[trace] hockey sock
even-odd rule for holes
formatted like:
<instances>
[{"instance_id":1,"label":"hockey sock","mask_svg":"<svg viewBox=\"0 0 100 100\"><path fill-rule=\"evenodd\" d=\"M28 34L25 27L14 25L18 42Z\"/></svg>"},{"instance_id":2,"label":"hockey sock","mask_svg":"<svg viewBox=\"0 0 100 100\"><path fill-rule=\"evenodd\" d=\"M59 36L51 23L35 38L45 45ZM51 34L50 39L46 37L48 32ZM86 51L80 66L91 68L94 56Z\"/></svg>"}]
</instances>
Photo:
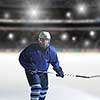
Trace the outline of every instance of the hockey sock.
<instances>
[{"instance_id":1,"label":"hockey sock","mask_svg":"<svg viewBox=\"0 0 100 100\"><path fill-rule=\"evenodd\" d=\"M36 85L32 85L31 88L31 100L39 100L41 89L41 85L39 84L34 84Z\"/></svg>"},{"instance_id":2,"label":"hockey sock","mask_svg":"<svg viewBox=\"0 0 100 100\"><path fill-rule=\"evenodd\" d=\"M41 91L39 100L44 100L46 96L48 88L46 89L42 89Z\"/></svg>"}]
</instances>

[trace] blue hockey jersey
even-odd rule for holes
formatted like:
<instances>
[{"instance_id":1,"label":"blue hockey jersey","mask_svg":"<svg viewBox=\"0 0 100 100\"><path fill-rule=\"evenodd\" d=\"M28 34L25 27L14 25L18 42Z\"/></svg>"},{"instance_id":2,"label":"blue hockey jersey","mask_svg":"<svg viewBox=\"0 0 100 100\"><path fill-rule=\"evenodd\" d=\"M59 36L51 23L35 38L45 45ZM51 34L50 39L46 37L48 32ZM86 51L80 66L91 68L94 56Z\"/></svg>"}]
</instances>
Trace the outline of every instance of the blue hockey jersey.
<instances>
[{"instance_id":1,"label":"blue hockey jersey","mask_svg":"<svg viewBox=\"0 0 100 100\"><path fill-rule=\"evenodd\" d=\"M58 59L56 51L54 47L50 45L48 47L46 50L43 50L38 43L33 43L35 44L32 44L27 47L20 53L19 60L20 64L26 69L24 70L32 70L47 71L48 70L50 63L52 65L54 69L58 68L59 69L60 68Z\"/></svg>"}]
</instances>

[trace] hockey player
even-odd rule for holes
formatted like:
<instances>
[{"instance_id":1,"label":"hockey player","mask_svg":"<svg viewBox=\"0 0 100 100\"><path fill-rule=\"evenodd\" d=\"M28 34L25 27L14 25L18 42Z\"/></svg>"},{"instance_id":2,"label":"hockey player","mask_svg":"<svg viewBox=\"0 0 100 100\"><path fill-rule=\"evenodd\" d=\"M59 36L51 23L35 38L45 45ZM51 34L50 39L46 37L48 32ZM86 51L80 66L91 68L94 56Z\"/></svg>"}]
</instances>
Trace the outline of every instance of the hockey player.
<instances>
[{"instance_id":1,"label":"hockey player","mask_svg":"<svg viewBox=\"0 0 100 100\"><path fill-rule=\"evenodd\" d=\"M60 67L56 51L54 47L50 45L50 41L51 37L49 32L44 31L40 33L38 39L38 43L34 43L25 48L20 54L19 59L20 64L24 67L25 71L29 84L31 88L31 92L30 96L31 100L44 100L46 96L48 88L48 77L47 73L43 73L49 70L48 69L48 68L50 64L52 65L54 70L57 74L56 75L63 78L64 76L64 74L61 67Z\"/></svg>"}]
</instances>

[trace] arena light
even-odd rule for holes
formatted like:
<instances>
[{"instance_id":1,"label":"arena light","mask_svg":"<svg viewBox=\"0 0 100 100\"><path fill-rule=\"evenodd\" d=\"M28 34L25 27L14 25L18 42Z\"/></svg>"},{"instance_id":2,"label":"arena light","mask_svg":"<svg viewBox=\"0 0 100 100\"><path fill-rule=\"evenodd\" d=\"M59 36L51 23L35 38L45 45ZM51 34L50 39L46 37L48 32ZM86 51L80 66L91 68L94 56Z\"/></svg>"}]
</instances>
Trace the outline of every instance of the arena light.
<instances>
[{"instance_id":1,"label":"arena light","mask_svg":"<svg viewBox=\"0 0 100 100\"><path fill-rule=\"evenodd\" d=\"M91 37L94 37L95 35L95 31L90 31L90 33L89 33Z\"/></svg>"},{"instance_id":2,"label":"arena light","mask_svg":"<svg viewBox=\"0 0 100 100\"><path fill-rule=\"evenodd\" d=\"M9 12L5 12L4 15L5 20L6 19L10 18L10 13Z\"/></svg>"},{"instance_id":3,"label":"arena light","mask_svg":"<svg viewBox=\"0 0 100 100\"><path fill-rule=\"evenodd\" d=\"M29 18L34 19L35 17L35 19L39 18L41 14L40 15L40 11L38 7L32 7L28 9L27 9L26 13Z\"/></svg>"},{"instance_id":4,"label":"arena light","mask_svg":"<svg viewBox=\"0 0 100 100\"><path fill-rule=\"evenodd\" d=\"M32 16L33 17L38 17L39 11L36 9L31 9L30 13Z\"/></svg>"},{"instance_id":5,"label":"arena light","mask_svg":"<svg viewBox=\"0 0 100 100\"><path fill-rule=\"evenodd\" d=\"M71 18L72 17L72 13L70 12L66 12L66 18Z\"/></svg>"},{"instance_id":6,"label":"arena light","mask_svg":"<svg viewBox=\"0 0 100 100\"><path fill-rule=\"evenodd\" d=\"M21 44L27 44L28 40L26 38L22 38L21 40Z\"/></svg>"},{"instance_id":7,"label":"arena light","mask_svg":"<svg viewBox=\"0 0 100 100\"><path fill-rule=\"evenodd\" d=\"M63 33L60 38L62 38L60 39L64 41L68 39L68 34L64 33Z\"/></svg>"},{"instance_id":8,"label":"arena light","mask_svg":"<svg viewBox=\"0 0 100 100\"><path fill-rule=\"evenodd\" d=\"M84 46L87 47L91 44L89 40L85 40L84 42Z\"/></svg>"},{"instance_id":9,"label":"arena light","mask_svg":"<svg viewBox=\"0 0 100 100\"><path fill-rule=\"evenodd\" d=\"M76 37L74 35L72 38L72 41L76 41Z\"/></svg>"},{"instance_id":10,"label":"arena light","mask_svg":"<svg viewBox=\"0 0 100 100\"><path fill-rule=\"evenodd\" d=\"M13 33L9 33L8 35L8 39L13 40L14 38L14 34Z\"/></svg>"},{"instance_id":11,"label":"arena light","mask_svg":"<svg viewBox=\"0 0 100 100\"><path fill-rule=\"evenodd\" d=\"M83 15L87 14L88 10L88 8L86 4L84 3L79 3L78 5L77 3L75 10L76 8L77 13Z\"/></svg>"}]
</instances>

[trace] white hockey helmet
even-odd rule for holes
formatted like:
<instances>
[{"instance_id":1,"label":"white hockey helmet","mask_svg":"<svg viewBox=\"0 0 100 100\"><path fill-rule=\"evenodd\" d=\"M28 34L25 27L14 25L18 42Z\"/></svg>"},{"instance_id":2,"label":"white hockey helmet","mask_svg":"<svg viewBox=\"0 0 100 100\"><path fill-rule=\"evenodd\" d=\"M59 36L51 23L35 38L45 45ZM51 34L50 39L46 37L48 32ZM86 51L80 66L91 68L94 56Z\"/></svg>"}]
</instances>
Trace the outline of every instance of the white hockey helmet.
<instances>
[{"instance_id":1,"label":"white hockey helmet","mask_svg":"<svg viewBox=\"0 0 100 100\"><path fill-rule=\"evenodd\" d=\"M38 38L40 46L41 47L44 49L45 49L49 46L51 37L49 32L45 31L44 31L40 33ZM48 40L48 42L42 42L41 39L44 40Z\"/></svg>"},{"instance_id":2,"label":"white hockey helmet","mask_svg":"<svg viewBox=\"0 0 100 100\"><path fill-rule=\"evenodd\" d=\"M39 39L46 39L50 40L51 38L50 33L46 31L42 31L44 32L40 32L39 37Z\"/></svg>"}]
</instances>

